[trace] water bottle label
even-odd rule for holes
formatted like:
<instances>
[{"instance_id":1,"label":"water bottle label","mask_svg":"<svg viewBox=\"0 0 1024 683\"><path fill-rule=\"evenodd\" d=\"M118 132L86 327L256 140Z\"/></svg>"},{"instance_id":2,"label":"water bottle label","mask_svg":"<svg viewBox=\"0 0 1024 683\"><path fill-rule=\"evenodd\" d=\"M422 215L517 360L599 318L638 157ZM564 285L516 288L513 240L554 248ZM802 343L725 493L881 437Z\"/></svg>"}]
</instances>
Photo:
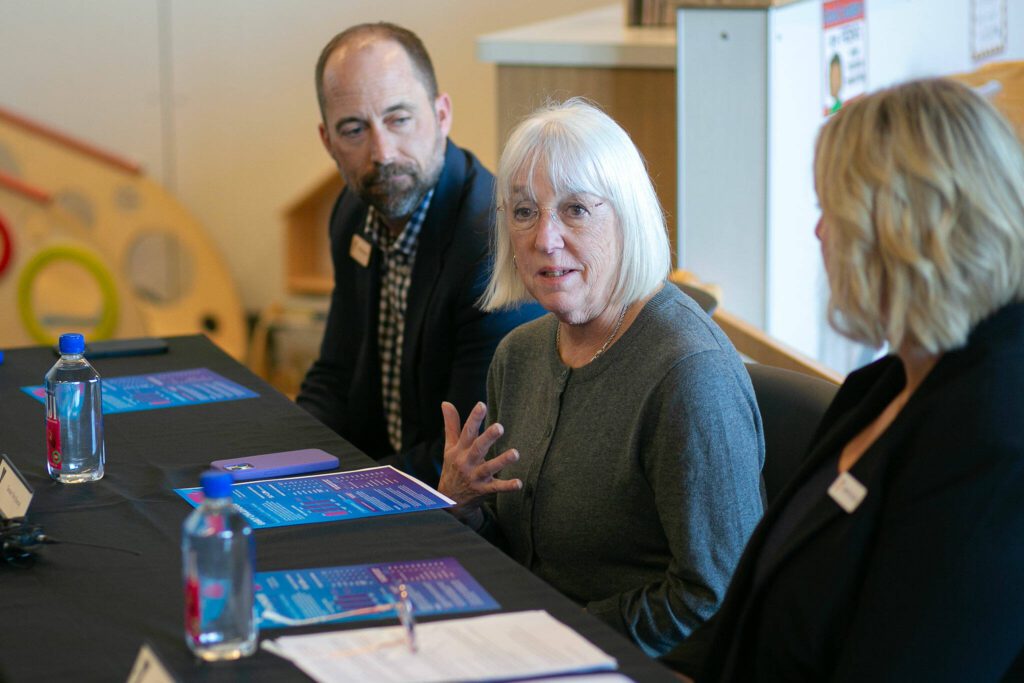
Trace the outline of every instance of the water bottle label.
<instances>
[{"instance_id":1,"label":"water bottle label","mask_svg":"<svg viewBox=\"0 0 1024 683\"><path fill-rule=\"evenodd\" d=\"M189 576L186 580L184 588L185 608L185 630L187 635L196 643L198 643L201 635L201 626L199 584L197 578L193 576Z\"/></svg>"},{"instance_id":2,"label":"water bottle label","mask_svg":"<svg viewBox=\"0 0 1024 683\"><path fill-rule=\"evenodd\" d=\"M46 426L47 458L51 469L57 471L62 470L61 436L60 435L60 421L56 418L46 417Z\"/></svg>"}]
</instances>

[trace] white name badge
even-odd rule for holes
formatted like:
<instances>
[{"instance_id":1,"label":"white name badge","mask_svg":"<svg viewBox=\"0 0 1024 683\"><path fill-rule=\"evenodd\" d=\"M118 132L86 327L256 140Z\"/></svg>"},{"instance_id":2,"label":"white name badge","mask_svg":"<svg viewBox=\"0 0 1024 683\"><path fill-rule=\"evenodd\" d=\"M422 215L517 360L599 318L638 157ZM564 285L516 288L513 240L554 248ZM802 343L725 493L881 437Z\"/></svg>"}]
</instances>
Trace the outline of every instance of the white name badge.
<instances>
[{"instance_id":1,"label":"white name badge","mask_svg":"<svg viewBox=\"0 0 1024 683\"><path fill-rule=\"evenodd\" d=\"M144 643L141 647L131 671L127 679L127 683L176 683L176 678L172 676L148 643Z\"/></svg>"},{"instance_id":2,"label":"white name badge","mask_svg":"<svg viewBox=\"0 0 1024 683\"><path fill-rule=\"evenodd\" d=\"M848 513L852 513L858 507L865 497L867 493L867 488L854 477L847 472L842 472L828 489L828 493L833 500L844 510Z\"/></svg>"},{"instance_id":3,"label":"white name badge","mask_svg":"<svg viewBox=\"0 0 1024 683\"><path fill-rule=\"evenodd\" d=\"M0 518L9 519L25 516L32 498L33 492L16 467L4 455L0 455Z\"/></svg>"},{"instance_id":4,"label":"white name badge","mask_svg":"<svg viewBox=\"0 0 1024 683\"><path fill-rule=\"evenodd\" d=\"M372 248L370 243L359 234L353 235L350 247L350 257L363 267L368 265Z\"/></svg>"}]
</instances>

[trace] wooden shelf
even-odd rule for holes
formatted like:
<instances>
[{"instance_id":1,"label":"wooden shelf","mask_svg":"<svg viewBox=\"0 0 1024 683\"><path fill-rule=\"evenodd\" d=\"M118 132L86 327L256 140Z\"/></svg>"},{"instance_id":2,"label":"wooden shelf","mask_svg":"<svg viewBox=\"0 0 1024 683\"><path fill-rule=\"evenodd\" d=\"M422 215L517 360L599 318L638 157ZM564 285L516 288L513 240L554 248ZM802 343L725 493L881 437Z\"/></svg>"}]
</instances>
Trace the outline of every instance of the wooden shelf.
<instances>
[{"instance_id":1,"label":"wooden shelf","mask_svg":"<svg viewBox=\"0 0 1024 683\"><path fill-rule=\"evenodd\" d=\"M312 188L284 210L285 231L285 285L289 294L316 295L330 295L333 285L333 270L331 259L329 237L329 221L332 208L344 185L336 170L332 170L329 174L325 174Z\"/></svg>"},{"instance_id":2,"label":"wooden shelf","mask_svg":"<svg viewBox=\"0 0 1024 683\"><path fill-rule=\"evenodd\" d=\"M675 87L676 71L657 68L597 68L525 66L498 64L498 124L500 145L503 146L511 130L518 121L547 100L564 100L571 96L583 96L597 103L626 130L644 158L667 220L668 226L676 226L677 199L676 172L676 99L671 94ZM670 227L668 232L674 262L676 251L676 232Z\"/></svg>"},{"instance_id":3,"label":"wooden shelf","mask_svg":"<svg viewBox=\"0 0 1024 683\"><path fill-rule=\"evenodd\" d=\"M311 275L307 276L295 275L289 277L287 283L289 293L299 295L326 295L331 293L333 285L333 277L329 275Z\"/></svg>"},{"instance_id":4,"label":"wooden shelf","mask_svg":"<svg viewBox=\"0 0 1024 683\"><path fill-rule=\"evenodd\" d=\"M533 24L479 36L477 40L477 56L482 61L505 65L523 65L595 68L608 68L675 69L675 29L670 27L636 27L627 25L625 7L620 3Z\"/></svg>"},{"instance_id":5,"label":"wooden shelf","mask_svg":"<svg viewBox=\"0 0 1024 683\"><path fill-rule=\"evenodd\" d=\"M626 6L621 3L547 21L480 36L477 40L479 59L497 64L498 146L502 149L510 131L520 119L547 101L582 96L594 101L626 130L643 156L670 226L675 226L677 210L676 97L676 38L674 29L659 27L631 27L626 25ZM676 251L676 231L670 227L669 235L674 262Z\"/></svg>"}]
</instances>

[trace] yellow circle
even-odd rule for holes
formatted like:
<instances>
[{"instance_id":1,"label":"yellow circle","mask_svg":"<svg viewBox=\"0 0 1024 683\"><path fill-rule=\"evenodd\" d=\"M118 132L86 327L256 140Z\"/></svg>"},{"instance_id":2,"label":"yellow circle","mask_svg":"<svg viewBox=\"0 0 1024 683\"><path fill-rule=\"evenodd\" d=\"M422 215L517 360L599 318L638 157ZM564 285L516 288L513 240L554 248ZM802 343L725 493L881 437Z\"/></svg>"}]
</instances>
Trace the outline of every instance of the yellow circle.
<instances>
[{"instance_id":1,"label":"yellow circle","mask_svg":"<svg viewBox=\"0 0 1024 683\"><path fill-rule=\"evenodd\" d=\"M33 339L39 343L47 345L55 343L56 339L37 319L32 307L31 296L34 281L42 269L54 261L68 261L81 265L96 279L101 291L103 302L103 308L99 323L91 334L92 339L99 340L110 338L113 334L118 320L119 304L117 290L111 274L102 261L93 254L81 248L70 246L54 246L40 251L32 257L21 272L18 283L18 307L23 324Z\"/></svg>"}]
</instances>

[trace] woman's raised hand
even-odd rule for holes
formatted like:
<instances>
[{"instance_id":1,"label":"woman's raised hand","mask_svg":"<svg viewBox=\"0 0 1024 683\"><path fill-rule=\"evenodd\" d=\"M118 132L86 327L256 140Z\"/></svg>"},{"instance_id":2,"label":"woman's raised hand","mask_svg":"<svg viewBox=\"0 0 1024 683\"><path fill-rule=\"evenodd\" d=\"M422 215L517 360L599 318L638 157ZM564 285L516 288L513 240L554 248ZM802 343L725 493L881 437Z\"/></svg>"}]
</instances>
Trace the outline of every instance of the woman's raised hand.
<instances>
[{"instance_id":1,"label":"woman's raised hand","mask_svg":"<svg viewBox=\"0 0 1024 683\"><path fill-rule=\"evenodd\" d=\"M443 401L442 406L445 428L444 460L438 490L456 502L458 506L453 512L461 518L479 517L478 507L482 497L492 493L518 490L523 486L519 479L498 479L493 477L507 465L518 460L520 454L514 449L509 449L489 461L485 459L491 447L503 433L502 424L494 423L480 434L480 428L486 416L486 406L482 403L477 403L468 416L465 424L461 425L460 417L454 405Z\"/></svg>"}]
</instances>

